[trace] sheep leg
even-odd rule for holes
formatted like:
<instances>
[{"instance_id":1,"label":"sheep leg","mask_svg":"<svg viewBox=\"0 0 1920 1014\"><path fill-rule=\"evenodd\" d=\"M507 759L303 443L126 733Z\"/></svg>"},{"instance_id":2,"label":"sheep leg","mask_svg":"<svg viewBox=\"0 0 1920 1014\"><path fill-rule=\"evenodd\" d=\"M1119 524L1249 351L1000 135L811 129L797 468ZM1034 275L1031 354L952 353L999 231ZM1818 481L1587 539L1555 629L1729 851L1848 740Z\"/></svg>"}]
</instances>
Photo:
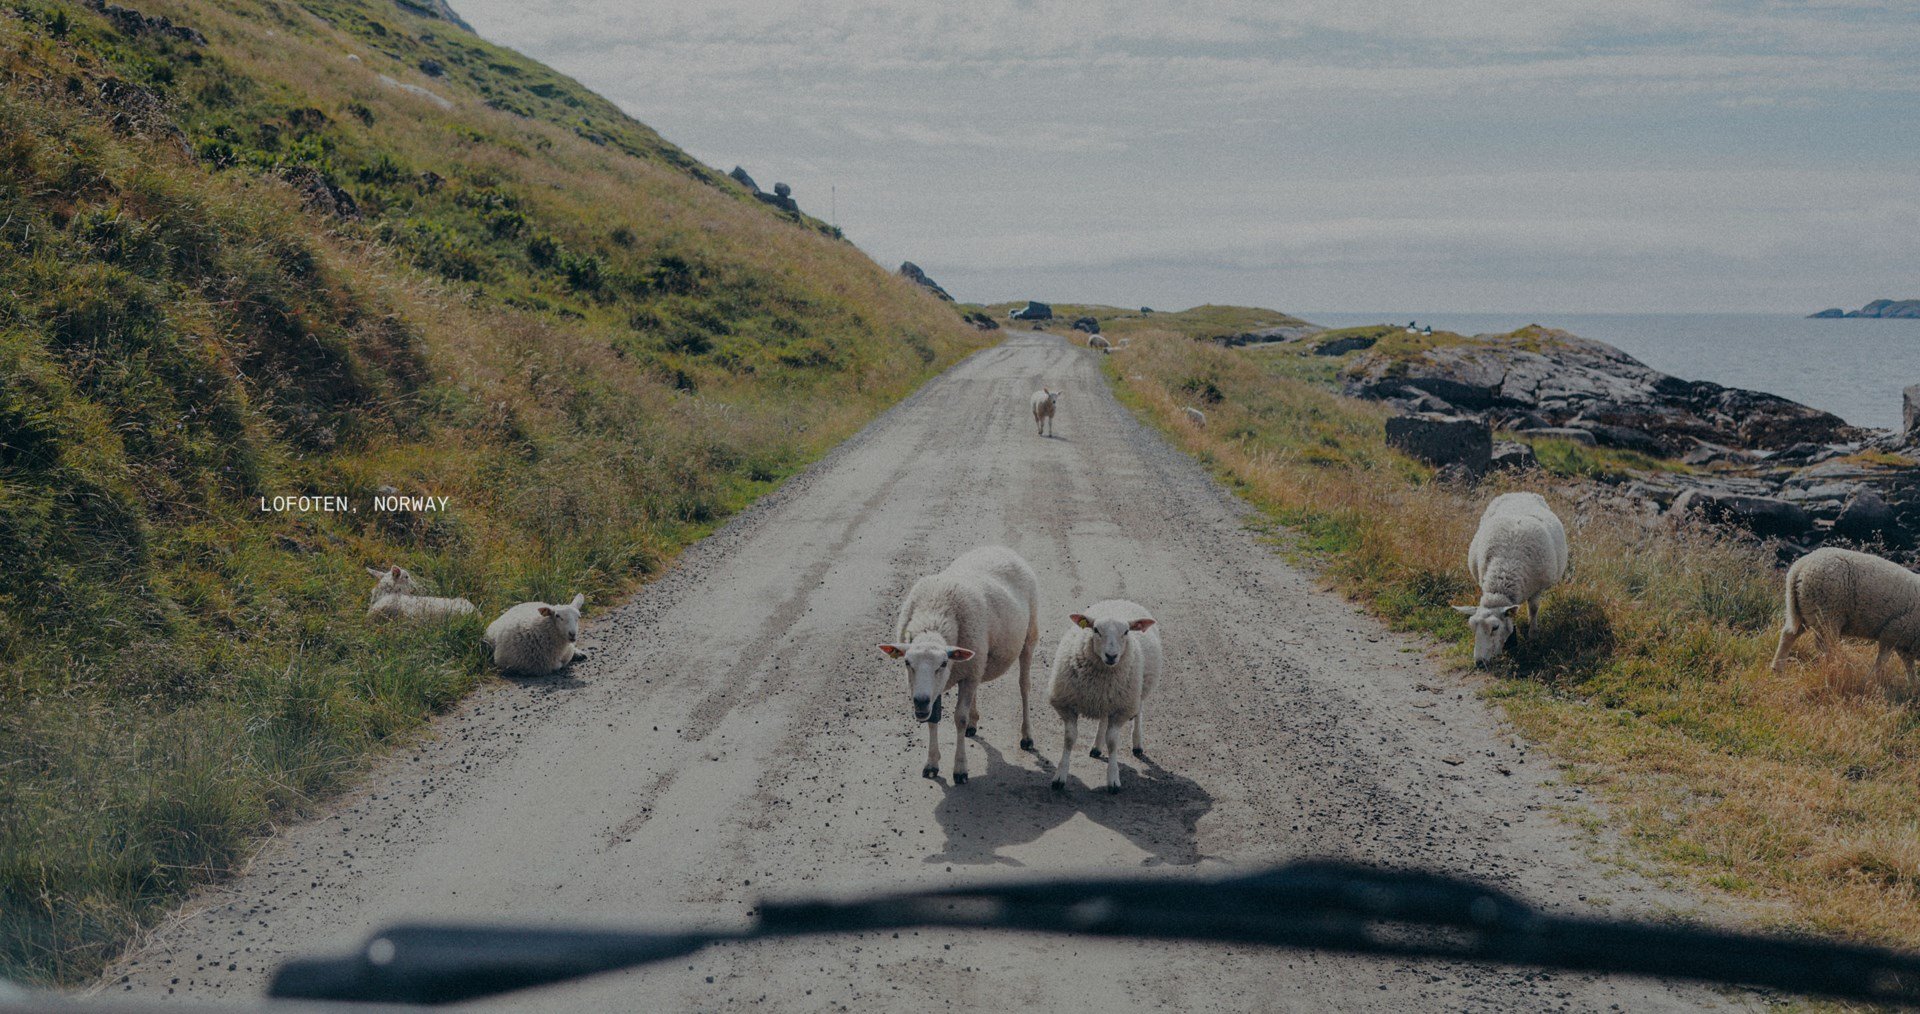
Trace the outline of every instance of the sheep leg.
<instances>
[{"instance_id":1,"label":"sheep leg","mask_svg":"<svg viewBox=\"0 0 1920 1014\"><path fill-rule=\"evenodd\" d=\"M966 729L966 737L973 738L977 736L977 729L980 718L980 713L977 706L977 697L968 719Z\"/></svg>"},{"instance_id":2,"label":"sheep leg","mask_svg":"<svg viewBox=\"0 0 1920 1014\"><path fill-rule=\"evenodd\" d=\"M1079 714L1060 710L1064 730L1062 755L1051 783L1052 790L1064 791L1079 726Z\"/></svg>"},{"instance_id":3,"label":"sheep leg","mask_svg":"<svg viewBox=\"0 0 1920 1014\"><path fill-rule=\"evenodd\" d=\"M1784 671L1791 647L1800 634L1799 630L1783 627L1781 631L1777 649L1770 668L1776 673Z\"/></svg>"},{"instance_id":4,"label":"sheep leg","mask_svg":"<svg viewBox=\"0 0 1920 1014\"><path fill-rule=\"evenodd\" d=\"M1144 708L1135 715L1133 722L1133 755L1137 758L1145 759L1143 734L1144 714Z\"/></svg>"},{"instance_id":5,"label":"sheep leg","mask_svg":"<svg viewBox=\"0 0 1920 1014\"><path fill-rule=\"evenodd\" d=\"M1892 647L1885 643L1880 643L1872 669L1873 676L1877 677L1882 673L1886 660L1892 652Z\"/></svg>"},{"instance_id":6,"label":"sheep leg","mask_svg":"<svg viewBox=\"0 0 1920 1014\"><path fill-rule=\"evenodd\" d=\"M964 784L968 781L967 748L966 742L969 718L975 711L975 684L963 681L959 686L954 717L956 737L953 765L953 782L957 785Z\"/></svg>"},{"instance_id":7,"label":"sheep leg","mask_svg":"<svg viewBox=\"0 0 1920 1014\"><path fill-rule=\"evenodd\" d=\"M1111 715L1103 717L1094 741L1095 745L1090 750L1090 758L1100 759L1104 756L1103 749L1108 743L1111 724Z\"/></svg>"},{"instance_id":8,"label":"sheep leg","mask_svg":"<svg viewBox=\"0 0 1920 1014\"><path fill-rule=\"evenodd\" d=\"M1033 750L1034 743L1029 716L1030 674L1034 639L1030 637L1021 651L1019 658L1019 686L1021 709L1020 747L1024 750Z\"/></svg>"},{"instance_id":9,"label":"sheep leg","mask_svg":"<svg viewBox=\"0 0 1920 1014\"><path fill-rule=\"evenodd\" d=\"M927 759L922 771L923 777L931 779L937 777L939 773L939 754L938 733L939 725L937 721L924 723L929 731L929 745Z\"/></svg>"},{"instance_id":10,"label":"sheep leg","mask_svg":"<svg viewBox=\"0 0 1920 1014\"><path fill-rule=\"evenodd\" d=\"M1539 610L1539 599L1537 595L1533 598L1528 600L1527 604L1528 612L1527 634L1530 638L1537 623L1537 618Z\"/></svg>"},{"instance_id":11,"label":"sheep leg","mask_svg":"<svg viewBox=\"0 0 1920 1014\"><path fill-rule=\"evenodd\" d=\"M1107 753L1107 784L1106 789L1111 795L1121 792L1120 777L1120 766L1117 758L1123 722L1114 722L1110 716L1103 724L1105 735L1105 745Z\"/></svg>"}]
</instances>

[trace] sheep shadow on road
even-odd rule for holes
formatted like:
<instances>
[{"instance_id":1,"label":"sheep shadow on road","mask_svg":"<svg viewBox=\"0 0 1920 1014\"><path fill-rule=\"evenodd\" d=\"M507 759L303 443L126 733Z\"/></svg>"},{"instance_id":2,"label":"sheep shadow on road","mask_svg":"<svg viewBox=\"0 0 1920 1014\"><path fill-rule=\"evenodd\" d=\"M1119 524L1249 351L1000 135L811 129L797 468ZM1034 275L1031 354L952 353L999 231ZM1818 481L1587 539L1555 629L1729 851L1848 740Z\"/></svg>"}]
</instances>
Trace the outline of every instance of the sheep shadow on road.
<instances>
[{"instance_id":1,"label":"sheep shadow on road","mask_svg":"<svg viewBox=\"0 0 1920 1014\"><path fill-rule=\"evenodd\" d=\"M1151 762L1124 756L1121 794L1110 795L1104 791L1105 763L1079 754L1063 794L1049 787L1055 765L1042 756L1039 771L1006 759L1000 750L979 739L971 744L973 778L964 786L948 786L934 813L947 837L942 849L924 860L929 863L1022 866L1021 861L1001 853L1006 848L1031 843L1080 814L1125 838L1148 855L1147 865L1193 865L1202 858L1197 842L1197 822L1213 809L1214 798L1195 781Z\"/></svg>"}]
</instances>

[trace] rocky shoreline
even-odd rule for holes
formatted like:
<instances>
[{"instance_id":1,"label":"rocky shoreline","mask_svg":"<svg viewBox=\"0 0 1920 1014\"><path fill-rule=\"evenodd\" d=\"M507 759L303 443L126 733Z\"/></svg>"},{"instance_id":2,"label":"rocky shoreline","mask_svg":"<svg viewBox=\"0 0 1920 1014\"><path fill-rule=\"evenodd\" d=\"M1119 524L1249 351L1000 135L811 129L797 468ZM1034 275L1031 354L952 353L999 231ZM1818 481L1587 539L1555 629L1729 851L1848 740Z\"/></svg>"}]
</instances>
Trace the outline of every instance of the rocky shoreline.
<instances>
[{"instance_id":1,"label":"rocky shoreline","mask_svg":"<svg viewBox=\"0 0 1920 1014\"><path fill-rule=\"evenodd\" d=\"M1920 384L1907 390L1903 431L1863 429L1822 411L1771 394L1678 378L1656 371L1611 345L1535 325L1506 335L1424 335L1389 327L1349 329L1306 337L1315 353L1346 357L1338 378L1347 395L1392 404L1402 415L1389 426L1390 440L1429 461L1473 475L1506 463L1525 466L1533 455L1491 439L1493 431L1505 431L1521 441L1554 438L1642 454L1648 467L1608 471L1602 481L1649 514L1719 525L1771 543L1785 562L1824 544L1843 544L1916 561L1920 540Z\"/></svg>"}]
</instances>

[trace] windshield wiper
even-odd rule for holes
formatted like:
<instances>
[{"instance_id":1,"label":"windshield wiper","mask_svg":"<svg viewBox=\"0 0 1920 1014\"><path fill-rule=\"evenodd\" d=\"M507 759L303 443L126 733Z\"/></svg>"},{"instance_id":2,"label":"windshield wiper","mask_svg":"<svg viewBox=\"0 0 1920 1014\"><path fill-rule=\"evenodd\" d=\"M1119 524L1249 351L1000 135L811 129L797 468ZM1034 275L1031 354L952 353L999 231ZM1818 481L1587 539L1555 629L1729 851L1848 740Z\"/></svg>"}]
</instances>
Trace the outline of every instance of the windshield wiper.
<instances>
[{"instance_id":1,"label":"windshield wiper","mask_svg":"<svg viewBox=\"0 0 1920 1014\"><path fill-rule=\"evenodd\" d=\"M280 998L434 1004L482 997L680 957L722 941L919 927L995 929L1116 937L1214 941L1695 980L1881 1003L1920 1004L1920 956L1846 943L1754 935L1654 923L1556 916L1541 912L1503 891L1453 877L1326 862L1307 862L1227 878L1088 878L900 893L850 901L766 901L753 925L743 930L707 932L589 931L519 927L404 925L380 932L355 953L341 958L290 961L277 970L269 995Z\"/></svg>"}]
</instances>

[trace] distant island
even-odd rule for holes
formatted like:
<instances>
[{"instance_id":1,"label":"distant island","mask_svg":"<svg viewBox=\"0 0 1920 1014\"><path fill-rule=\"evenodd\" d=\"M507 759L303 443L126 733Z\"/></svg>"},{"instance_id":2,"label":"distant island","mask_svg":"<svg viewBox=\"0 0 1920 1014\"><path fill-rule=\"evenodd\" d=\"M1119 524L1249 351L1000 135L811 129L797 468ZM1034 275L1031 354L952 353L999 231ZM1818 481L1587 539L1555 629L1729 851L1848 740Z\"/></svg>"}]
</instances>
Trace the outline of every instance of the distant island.
<instances>
[{"instance_id":1,"label":"distant island","mask_svg":"<svg viewBox=\"0 0 1920 1014\"><path fill-rule=\"evenodd\" d=\"M1889 299L1876 299L1858 310L1844 311L1839 308L1831 308L1809 315L1809 319L1840 318L1920 318L1920 299L1893 300Z\"/></svg>"}]
</instances>

